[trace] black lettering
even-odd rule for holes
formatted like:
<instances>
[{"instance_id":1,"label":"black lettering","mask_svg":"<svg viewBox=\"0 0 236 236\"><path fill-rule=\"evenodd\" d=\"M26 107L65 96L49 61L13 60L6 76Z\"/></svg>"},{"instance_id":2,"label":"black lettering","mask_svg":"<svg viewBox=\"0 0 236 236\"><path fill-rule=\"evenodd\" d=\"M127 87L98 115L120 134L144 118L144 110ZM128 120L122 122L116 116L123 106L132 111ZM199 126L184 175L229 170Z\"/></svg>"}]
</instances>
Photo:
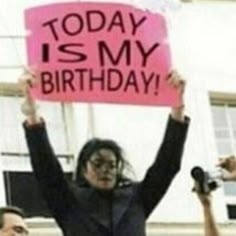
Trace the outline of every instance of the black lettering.
<instances>
[{"instance_id":1,"label":"black lettering","mask_svg":"<svg viewBox=\"0 0 236 236\"><path fill-rule=\"evenodd\" d=\"M74 56L72 57L74 58L62 59L63 58L57 60L60 62L71 63L85 61L87 59L87 55L81 52L76 51L75 48L82 47L84 46L84 44L80 44L73 43L69 44L65 44L61 45L58 47L59 51L63 52L65 54Z\"/></svg>"},{"instance_id":2,"label":"black lettering","mask_svg":"<svg viewBox=\"0 0 236 236\"><path fill-rule=\"evenodd\" d=\"M62 21L62 28L67 35L73 36L78 34L83 30L84 24L83 20L81 16L75 13L72 13L65 16Z\"/></svg>"},{"instance_id":3,"label":"black lettering","mask_svg":"<svg viewBox=\"0 0 236 236\"><path fill-rule=\"evenodd\" d=\"M56 18L54 19L53 19L49 21L42 24L43 27L48 26L49 26L50 29L52 34L53 35L55 40L58 41L59 39L59 38L55 29L54 25L53 24L59 20Z\"/></svg>"},{"instance_id":4,"label":"black lettering","mask_svg":"<svg viewBox=\"0 0 236 236\"><path fill-rule=\"evenodd\" d=\"M138 48L140 51L143 59L142 64L143 67L145 67L147 63L147 59L149 55L150 57L150 55L159 45L159 43L155 43L146 53L145 50L143 47L141 42L140 41L136 41L136 43L138 47Z\"/></svg>"},{"instance_id":5,"label":"black lettering","mask_svg":"<svg viewBox=\"0 0 236 236\"><path fill-rule=\"evenodd\" d=\"M154 71L147 79L146 76L145 72L142 71L141 74L142 80L143 78L144 86L144 93L147 94L148 92L148 88L152 80L155 75Z\"/></svg>"},{"instance_id":6,"label":"black lettering","mask_svg":"<svg viewBox=\"0 0 236 236\"><path fill-rule=\"evenodd\" d=\"M136 93L139 93L139 90L136 78L135 71L133 70L131 70L127 78L127 79L124 89L125 93L129 88L130 86L133 87Z\"/></svg>"},{"instance_id":7,"label":"black lettering","mask_svg":"<svg viewBox=\"0 0 236 236\"><path fill-rule=\"evenodd\" d=\"M54 85L52 81L53 77L52 73L45 71L46 72L41 72L40 77L41 75L41 87L42 85L41 89L43 94L48 94L52 93L54 89Z\"/></svg>"},{"instance_id":8,"label":"black lettering","mask_svg":"<svg viewBox=\"0 0 236 236\"><path fill-rule=\"evenodd\" d=\"M94 76L94 72L91 68L89 71L89 79L90 77L89 84L89 89L92 90L94 89L94 83L96 83L100 84L102 92L103 91L105 90L105 81L104 70L101 70L101 75L99 76Z\"/></svg>"},{"instance_id":9,"label":"black lettering","mask_svg":"<svg viewBox=\"0 0 236 236\"><path fill-rule=\"evenodd\" d=\"M123 79L122 74L118 69L108 69L107 76L108 82L107 87L108 91L114 91L119 90L122 84Z\"/></svg>"},{"instance_id":10,"label":"black lettering","mask_svg":"<svg viewBox=\"0 0 236 236\"><path fill-rule=\"evenodd\" d=\"M123 20L122 15L123 14L119 11L116 11L116 12L113 17L111 21L110 26L108 28L108 32L110 32L114 26L117 27L117 26L120 27L122 33L125 33L125 29Z\"/></svg>"},{"instance_id":11,"label":"black lettering","mask_svg":"<svg viewBox=\"0 0 236 236\"><path fill-rule=\"evenodd\" d=\"M82 68L77 69L79 68L75 69L75 72L78 73L79 73L79 82L80 90L84 90L85 89L84 84L84 79L85 81L84 76L85 72L86 72L89 70Z\"/></svg>"},{"instance_id":12,"label":"black lettering","mask_svg":"<svg viewBox=\"0 0 236 236\"><path fill-rule=\"evenodd\" d=\"M60 76L59 71L55 71L55 79L56 91L59 92L60 92Z\"/></svg>"},{"instance_id":13,"label":"black lettering","mask_svg":"<svg viewBox=\"0 0 236 236\"><path fill-rule=\"evenodd\" d=\"M98 48L100 63L101 66L104 66L105 64L105 54L107 55L110 61L113 65L117 65L120 61L123 53L124 55L123 57L126 61L126 65L130 65L131 61L131 50L130 41L125 39L120 49L116 58L113 55L111 51L105 41L99 41L98 44Z\"/></svg>"},{"instance_id":14,"label":"black lettering","mask_svg":"<svg viewBox=\"0 0 236 236\"><path fill-rule=\"evenodd\" d=\"M155 78L155 90L154 94L157 95L159 94L159 88L160 76L158 73Z\"/></svg>"},{"instance_id":15,"label":"black lettering","mask_svg":"<svg viewBox=\"0 0 236 236\"><path fill-rule=\"evenodd\" d=\"M43 44L42 45L42 62L47 63L45 62L49 62L50 58L50 49L49 44L45 43Z\"/></svg>"},{"instance_id":16,"label":"black lettering","mask_svg":"<svg viewBox=\"0 0 236 236\"><path fill-rule=\"evenodd\" d=\"M95 32L101 30L103 27L104 29L105 23L105 19L106 21L105 14L104 16L103 12L94 10L92 11L90 11L86 12L87 23L88 31L91 32ZM95 21L97 25L96 26L94 25Z\"/></svg>"},{"instance_id":17,"label":"black lettering","mask_svg":"<svg viewBox=\"0 0 236 236\"><path fill-rule=\"evenodd\" d=\"M146 20L146 16L143 17L138 21L136 23L134 15L132 13L128 14L130 15L131 22L133 27L132 31L132 35L135 35L138 27Z\"/></svg>"},{"instance_id":18,"label":"black lettering","mask_svg":"<svg viewBox=\"0 0 236 236\"><path fill-rule=\"evenodd\" d=\"M67 89L71 89L69 90L74 92L75 91L75 87L73 85L74 75L72 71L70 70L63 70L62 73L62 79L63 77L62 82L63 80L62 89L64 93L65 91L66 93Z\"/></svg>"}]
</instances>

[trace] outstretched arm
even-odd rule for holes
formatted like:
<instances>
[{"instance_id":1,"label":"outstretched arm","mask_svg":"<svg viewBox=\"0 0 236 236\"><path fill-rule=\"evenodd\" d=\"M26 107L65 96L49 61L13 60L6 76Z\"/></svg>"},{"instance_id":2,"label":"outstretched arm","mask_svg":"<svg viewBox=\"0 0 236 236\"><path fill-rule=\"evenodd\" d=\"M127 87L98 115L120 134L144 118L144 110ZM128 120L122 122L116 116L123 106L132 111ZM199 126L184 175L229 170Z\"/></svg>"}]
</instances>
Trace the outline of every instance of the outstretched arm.
<instances>
[{"instance_id":1,"label":"outstretched arm","mask_svg":"<svg viewBox=\"0 0 236 236\"><path fill-rule=\"evenodd\" d=\"M208 192L208 194L203 194L197 193L199 199L203 209L204 223L204 228L205 236L220 236L219 230L215 221L215 218L213 213L212 206L211 196Z\"/></svg>"},{"instance_id":2,"label":"outstretched arm","mask_svg":"<svg viewBox=\"0 0 236 236\"><path fill-rule=\"evenodd\" d=\"M170 86L177 89L179 94L180 103L179 106L171 108L171 117L175 120L180 122L184 122L185 121L184 112L184 106L185 108L184 100L185 82L181 77L177 71L172 71L172 72L168 77L167 79Z\"/></svg>"},{"instance_id":3,"label":"outstretched arm","mask_svg":"<svg viewBox=\"0 0 236 236\"><path fill-rule=\"evenodd\" d=\"M21 110L22 112L26 117L26 123L29 127L30 126L36 125L42 123L42 118L41 120L37 112L37 108L36 102L32 95L31 94L30 90L33 85L36 81L36 76L34 71L29 69L30 70L25 70L24 72L19 79L19 84L24 95L25 99L21 106Z\"/></svg>"},{"instance_id":4,"label":"outstretched arm","mask_svg":"<svg viewBox=\"0 0 236 236\"><path fill-rule=\"evenodd\" d=\"M30 93L30 86L33 81L34 77L31 72L26 72L20 79L20 83L23 91L25 95L25 100L22 106L22 111L26 116L26 120L23 124L27 143L30 154L31 161L35 176L39 184L41 190L47 202L50 209L57 220L59 224L64 220L73 203L75 200L68 184L64 176L63 171L58 161L50 144L48 136L46 130L46 125L42 118L38 117L36 103L34 99Z\"/></svg>"},{"instance_id":5,"label":"outstretched arm","mask_svg":"<svg viewBox=\"0 0 236 236\"><path fill-rule=\"evenodd\" d=\"M168 79L170 86L176 87L180 93L181 105L176 108L172 108L171 114L168 122L164 138L155 160L152 166L148 170L143 181L141 182L140 187L140 191L146 217L150 216L149 215L162 198L166 192L170 185L174 177L180 168L181 160L188 127L188 123L189 119L185 117L183 112L184 108L183 103L183 94L185 83L176 72L172 72Z\"/></svg>"}]
</instances>

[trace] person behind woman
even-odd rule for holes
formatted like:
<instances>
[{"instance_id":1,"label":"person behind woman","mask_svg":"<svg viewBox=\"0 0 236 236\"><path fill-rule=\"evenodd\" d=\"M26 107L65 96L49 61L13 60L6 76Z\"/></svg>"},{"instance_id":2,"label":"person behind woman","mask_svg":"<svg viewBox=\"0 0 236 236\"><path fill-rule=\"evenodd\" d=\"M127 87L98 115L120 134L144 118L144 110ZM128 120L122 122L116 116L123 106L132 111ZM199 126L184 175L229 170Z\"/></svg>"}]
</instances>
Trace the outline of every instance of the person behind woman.
<instances>
[{"instance_id":1,"label":"person behind woman","mask_svg":"<svg viewBox=\"0 0 236 236\"><path fill-rule=\"evenodd\" d=\"M0 207L0 236L25 236L29 235L29 231L25 221L25 215L22 209L19 208L15 206L3 206L5 207Z\"/></svg>"},{"instance_id":2,"label":"person behind woman","mask_svg":"<svg viewBox=\"0 0 236 236\"><path fill-rule=\"evenodd\" d=\"M200 202L202 206L203 211L204 223L204 235L207 236L220 236L219 228L218 228L213 211L212 206L212 197L210 192L206 193L200 193L196 191L196 193Z\"/></svg>"},{"instance_id":3,"label":"person behind woman","mask_svg":"<svg viewBox=\"0 0 236 236\"><path fill-rule=\"evenodd\" d=\"M30 82L33 78L33 74L28 72L23 75L21 79L21 83L26 99L22 109L27 118L23 125L30 154L33 169L37 180L53 216L62 230L65 236L145 236L145 223L148 217L164 196L174 177L180 169L183 150L187 132L189 120L184 114L184 110L183 93L185 84L177 72L173 71L168 77L168 83L178 90L181 102L180 106L172 108L163 141L153 163L146 173L144 179L140 182L133 181L125 177L124 172L127 165L122 153L121 147L113 140L106 140L95 138L88 141L79 153L76 177L75 182L67 182L64 177L62 169L54 153L49 141L46 129L46 123L44 119L38 116L34 98L30 94Z\"/></svg>"},{"instance_id":4,"label":"person behind woman","mask_svg":"<svg viewBox=\"0 0 236 236\"><path fill-rule=\"evenodd\" d=\"M225 170L223 173L223 181L236 181L236 156L232 155L229 156L220 158L219 161L218 166Z\"/></svg>"},{"instance_id":5,"label":"person behind woman","mask_svg":"<svg viewBox=\"0 0 236 236\"><path fill-rule=\"evenodd\" d=\"M220 236L220 234L219 229L215 220L215 218L212 207L212 197L210 192L206 193L199 193L195 187L195 191L198 196L198 198L203 208L204 224L204 228L205 236ZM231 155L231 156L220 158L219 161L218 166L225 170L227 170L222 172L222 180L225 181L236 181L236 160L235 156Z\"/></svg>"}]
</instances>

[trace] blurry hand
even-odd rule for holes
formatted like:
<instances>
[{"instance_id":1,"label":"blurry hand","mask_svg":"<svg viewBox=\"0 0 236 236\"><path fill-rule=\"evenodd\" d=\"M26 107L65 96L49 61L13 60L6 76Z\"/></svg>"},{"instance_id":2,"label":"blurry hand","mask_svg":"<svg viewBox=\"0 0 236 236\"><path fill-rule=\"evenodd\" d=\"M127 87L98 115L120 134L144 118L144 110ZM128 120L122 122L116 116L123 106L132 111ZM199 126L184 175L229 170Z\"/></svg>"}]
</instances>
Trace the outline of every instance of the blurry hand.
<instances>
[{"instance_id":1,"label":"blurry hand","mask_svg":"<svg viewBox=\"0 0 236 236\"><path fill-rule=\"evenodd\" d=\"M30 91L32 87L36 82L35 70L31 69L25 69L24 72L20 77L18 81L22 91L25 97L25 101L22 103L21 108L22 113L27 116L28 123L32 124L37 123L38 123L37 115L37 111L38 107L36 104L35 100L32 96Z\"/></svg>"},{"instance_id":2,"label":"blurry hand","mask_svg":"<svg viewBox=\"0 0 236 236\"><path fill-rule=\"evenodd\" d=\"M180 98L180 105L177 107L172 107L172 111L171 114L173 119L180 121L184 121L184 94L186 83L185 81L180 75L177 71L173 70L169 75L167 78L167 81L170 86L178 90L178 91Z\"/></svg>"},{"instance_id":3,"label":"blurry hand","mask_svg":"<svg viewBox=\"0 0 236 236\"><path fill-rule=\"evenodd\" d=\"M218 166L219 166L225 170L227 171L224 173L223 174L223 180L226 181L236 181L236 157L232 155L232 156L220 158L219 161Z\"/></svg>"}]
</instances>

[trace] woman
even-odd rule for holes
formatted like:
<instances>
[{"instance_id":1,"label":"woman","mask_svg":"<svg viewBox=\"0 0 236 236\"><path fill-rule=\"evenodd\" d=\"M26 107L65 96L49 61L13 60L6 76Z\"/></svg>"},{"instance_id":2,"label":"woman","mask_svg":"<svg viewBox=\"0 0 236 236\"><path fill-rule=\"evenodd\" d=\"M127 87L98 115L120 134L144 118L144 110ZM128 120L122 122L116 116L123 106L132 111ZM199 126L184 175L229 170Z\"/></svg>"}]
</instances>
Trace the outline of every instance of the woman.
<instances>
[{"instance_id":1,"label":"woman","mask_svg":"<svg viewBox=\"0 0 236 236\"><path fill-rule=\"evenodd\" d=\"M184 84L177 72L173 71L167 78L170 85L176 87L180 94L181 106L172 109L168 122L166 132L162 144L152 166L148 170L144 178L141 182L134 182L126 178L123 173L125 165L125 161L122 155L122 151L118 144L111 140L92 139L86 143L79 154L77 170L77 177L75 183L69 183L65 180L62 169L52 149L47 136L45 121L37 116L37 111L34 99L30 96L29 89L29 81L32 80L33 75L29 73L25 74L22 79L23 89L26 96L26 100L22 110L27 117L24 123L24 127L32 164L35 175L45 198L52 213L63 232L65 236L145 236L145 221L153 210L158 204L166 192L174 177L180 168L181 158L184 144L188 127L188 118L184 117L183 108L183 98Z\"/></svg>"}]
</instances>

